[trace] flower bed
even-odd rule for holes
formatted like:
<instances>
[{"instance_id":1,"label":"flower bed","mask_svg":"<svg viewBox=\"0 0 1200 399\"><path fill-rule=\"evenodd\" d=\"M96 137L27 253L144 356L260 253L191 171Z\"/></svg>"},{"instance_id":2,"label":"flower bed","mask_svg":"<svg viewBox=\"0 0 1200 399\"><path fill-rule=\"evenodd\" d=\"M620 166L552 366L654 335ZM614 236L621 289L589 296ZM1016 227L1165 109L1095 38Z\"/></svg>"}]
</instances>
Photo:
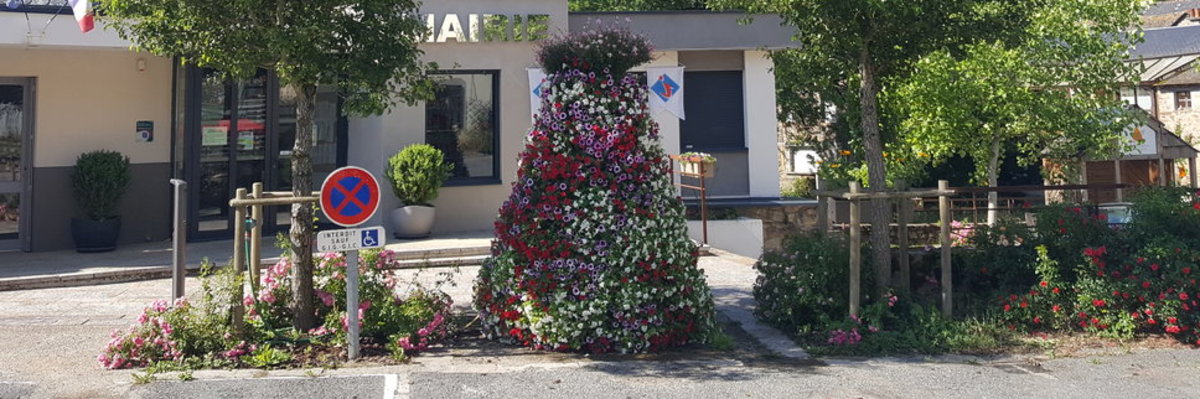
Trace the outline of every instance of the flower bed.
<instances>
[{"instance_id":1,"label":"flower bed","mask_svg":"<svg viewBox=\"0 0 1200 399\"><path fill-rule=\"evenodd\" d=\"M1200 345L1200 290L1196 274L1200 272L1200 193L1171 188L1145 188L1133 197L1133 222L1113 227L1086 207L1070 205L1047 207L1038 213L1038 224L1031 229L1016 222L1004 222L992 227L981 226L964 238L967 248L956 252L954 264L956 320L943 319L935 309L941 291L936 277L941 271L913 269L917 284L911 296L872 298L873 284L864 281L862 314L846 319L847 249L842 240L821 236L793 238L783 252L765 253L756 266L761 274L755 288L759 318L790 333L816 353L851 353L973 351L1011 345L1016 333L1085 333L1102 337L1126 339L1148 334L1163 334L1185 344Z\"/></svg>"},{"instance_id":2,"label":"flower bed","mask_svg":"<svg viewBox=\"0 0 1200 399\"><path fill-rule=\"evenodd\" d=\"M292 355L314 345L329 348L345 346L348 323L345 309L346 263L344 253L327 253L317 256L314 280L318 318L324 322L317 328L307 331L297 331L291 327L292 262L286 256L263 272L259 282L259 290L252 295L241 296L240 278L227 267L215 272L206 268L200 299L197 304L182 300L171 303L160 301L145 309L135 324L124 331L115 331L97 361L105 368L143 367L162 362L170 362L191 367L251 366L260 367L286 365ZM362 251L360 262L360 327L363 340L380 343L396 358L401 359L427 349L447 338L451 331L451 301L444 293L417 285L401 284L393 273L396 262L393 252L385 251ZM231 303L237 296L241 298L246 312L243 326L231 326Z\"/></svg>"}]
</instances>

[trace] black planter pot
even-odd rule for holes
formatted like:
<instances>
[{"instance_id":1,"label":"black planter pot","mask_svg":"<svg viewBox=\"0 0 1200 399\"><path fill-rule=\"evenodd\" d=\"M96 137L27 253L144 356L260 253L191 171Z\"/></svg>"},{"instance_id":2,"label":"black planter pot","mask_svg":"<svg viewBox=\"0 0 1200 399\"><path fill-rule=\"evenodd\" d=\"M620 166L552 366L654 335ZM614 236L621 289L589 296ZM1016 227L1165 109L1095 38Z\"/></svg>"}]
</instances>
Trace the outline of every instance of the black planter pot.
<instances>
[{"instance_id":1,"label":"black planter pot","mask_svg":"<svg viewBox=\"0 0 1200 399\"><path fill-rule=\"evenodd\" d=\"M72 218L71 223L72 235L78 252L105 252L115 250L120 228L121 222L119 217L109 219L100 221L85 219Z\"/></svg>"}]
</instances>

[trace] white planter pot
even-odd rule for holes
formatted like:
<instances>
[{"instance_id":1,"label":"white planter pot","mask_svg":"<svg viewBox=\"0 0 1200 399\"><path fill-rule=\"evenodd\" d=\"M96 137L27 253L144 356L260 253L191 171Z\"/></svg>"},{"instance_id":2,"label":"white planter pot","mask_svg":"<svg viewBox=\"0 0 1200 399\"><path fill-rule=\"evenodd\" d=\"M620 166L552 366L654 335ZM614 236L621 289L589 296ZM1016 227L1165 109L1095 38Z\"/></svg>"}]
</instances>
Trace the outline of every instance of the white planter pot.
<instances>
[{"instance_id":1,"label":"white planter pot","mask_svg":"<svg viewBox=\"0 0 1200 399\"><path fill-rule=\"evenodd\" d=\"M391 218L393 229L393 235L397 238L424 238L429 236L432 230L435 218L435 208L426 206L411 205L394 209L391 213Z\"/></svg>"}]
</instances>

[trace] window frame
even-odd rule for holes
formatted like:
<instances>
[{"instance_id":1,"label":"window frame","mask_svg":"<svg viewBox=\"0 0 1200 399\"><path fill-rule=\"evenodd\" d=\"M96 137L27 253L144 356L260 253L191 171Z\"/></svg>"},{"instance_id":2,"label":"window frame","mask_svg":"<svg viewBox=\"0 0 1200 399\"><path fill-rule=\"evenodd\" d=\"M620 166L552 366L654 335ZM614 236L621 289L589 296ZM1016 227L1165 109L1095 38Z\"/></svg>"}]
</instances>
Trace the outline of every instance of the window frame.
<instances>
[{"instance_id":1,"label":"window frame","mask_svg":"<svg viewBox=\"0 0 1200 399\"><path fill-rule=\"evenodd\" d=\"M1192 98L1190 90L1182 90L1174 92L1174 104L1176 110L1183 110L1192 109L1193 105ZM1184 101L1186 101L1186 105L1183 105Z\"/></svg>"},{"instance_id":2,"label":"window frame","mask_svg":"<svg viewBox=\"0 0 1200 399\"><path fill-rule=\"evenodd\" d=\"M448 69L427 72L431 77L442 75L490 75L492 79L492 106L493 110L491 123L493 127L492 148L492 176L451 177L442 185L446 187L463 186L494 185L502 184L500 167L501 151L501 124L502 116L501 89L500 82L501 70L497 69ZM423 121L425 135L428 135L428 119ZM427 138L423 137L424 142L427 142Z\"/></svg>"}]
</instances>

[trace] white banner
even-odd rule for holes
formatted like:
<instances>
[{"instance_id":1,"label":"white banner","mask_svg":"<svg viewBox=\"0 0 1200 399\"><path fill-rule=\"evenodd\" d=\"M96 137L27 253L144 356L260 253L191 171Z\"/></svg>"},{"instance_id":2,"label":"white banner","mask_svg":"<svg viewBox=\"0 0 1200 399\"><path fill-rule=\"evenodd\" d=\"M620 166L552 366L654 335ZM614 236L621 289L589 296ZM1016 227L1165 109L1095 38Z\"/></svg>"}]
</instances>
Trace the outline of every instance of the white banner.
<instances>
[{"instance_id":1,"label":"white banner","mask_svg":"<svg viewBox=\"0 0 1200 399\"><path fill-rule=\"evenodd\" d=\"M650 91L649 100L650 110L652 114L665 110L670 112L680 119L685 119L683 92L684 88L684 67L649 67L647 71L647 86Z\"/></svg>"},{"instance_id":2,"label":"white banner","mask_svg":"<svg viewBox=\"0 0 1200 399\"><path fill-rule=\"evenodd\" d=\"M542 93L548 83L546 79L547 75L541 68L527 68L529 80L530 108L530 114L532 118L536 119L536 115L540 112L541 98Z\"/></svg>"}]
</instances>

